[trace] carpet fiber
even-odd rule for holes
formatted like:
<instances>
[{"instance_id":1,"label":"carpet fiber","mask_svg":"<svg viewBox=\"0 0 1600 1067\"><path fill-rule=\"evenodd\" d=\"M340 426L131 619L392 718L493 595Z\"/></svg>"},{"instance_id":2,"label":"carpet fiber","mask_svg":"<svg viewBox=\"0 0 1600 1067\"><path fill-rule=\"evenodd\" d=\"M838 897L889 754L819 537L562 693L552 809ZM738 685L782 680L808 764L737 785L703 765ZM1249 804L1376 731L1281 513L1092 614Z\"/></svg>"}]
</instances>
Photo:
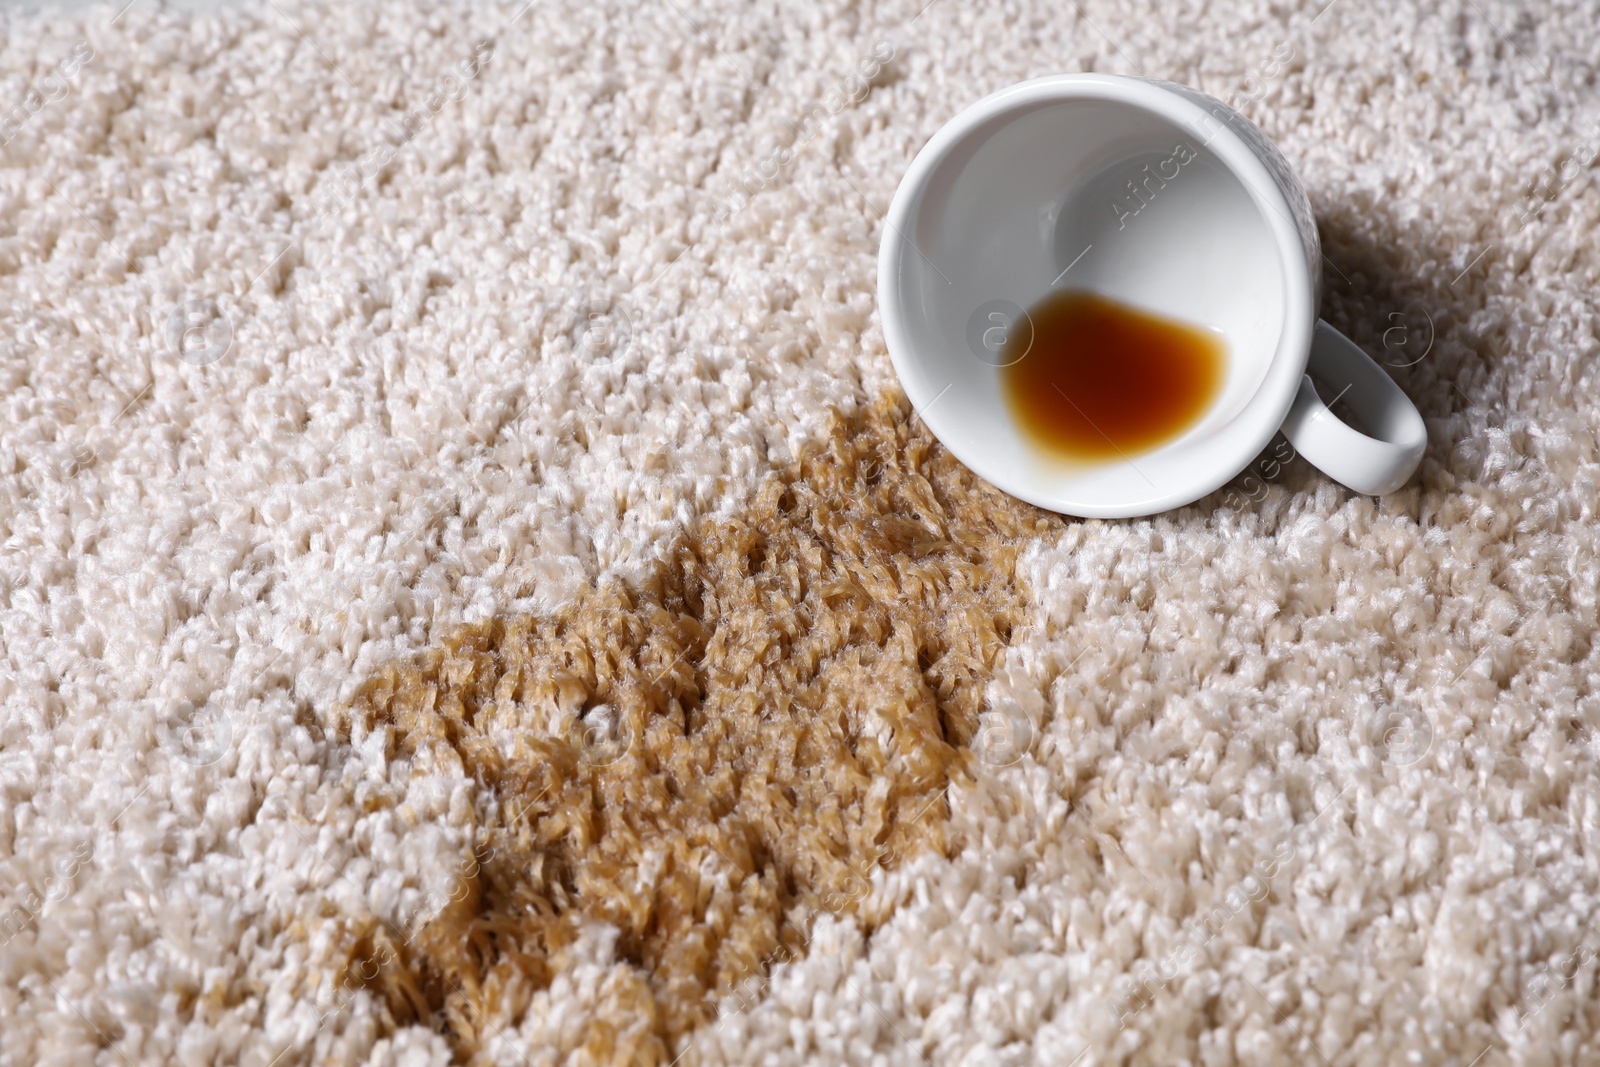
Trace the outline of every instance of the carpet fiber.
<instances>
[{"instance_id":1,"label":"carpet fiber","mask_svg":"<svg viewBox=\"0 0 1600 1067\"><path fill-rule=\"evenodd\" d=\"M1343 0L1306 6L916 2L800 4L278 2L189 14L136 3L7 22L0 71L0 1064L397 1064L1571 1064L1600 1062L1600 793L1596 405L1600 26L1587 5ZM985 93L1030 76L1079 69L1182 81L1236 104L1272 136L1306 181L1325 248L1323 315L1386 364L1426 417L1430 447L1412 484L1379 502L1341 489L1276 440L1243 476L1199 503L1146 521L1072 521L1014 502L972 476L932 439L896 387L875 311L881 214L914 152L945 120Z\"/></svg>"}]
</instances>

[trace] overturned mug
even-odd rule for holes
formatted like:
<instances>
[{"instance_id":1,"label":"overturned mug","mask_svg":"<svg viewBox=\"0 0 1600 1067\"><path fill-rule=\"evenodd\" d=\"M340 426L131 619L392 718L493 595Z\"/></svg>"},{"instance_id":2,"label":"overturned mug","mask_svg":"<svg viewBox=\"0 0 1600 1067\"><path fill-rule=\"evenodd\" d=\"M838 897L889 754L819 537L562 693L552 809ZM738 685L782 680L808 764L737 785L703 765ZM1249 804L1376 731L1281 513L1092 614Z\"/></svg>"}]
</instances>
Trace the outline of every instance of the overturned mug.
<instances>
[{"instance_id":1,"label":"overturned mug","mask_svg":"<svg viewBox=\"0 0 1600 1067\"><path fill-rule=\"evenodd\" d=\"M1196 501L1240 474L1280 429L1299 452L1334 479L1361 493L1382 494L1399 488L1415 473L1426 443L1426 429L1413 403L1361 349L1318 318L1322 255L1306 192L1276 149L1248 120L1212 97L1172 84L1103 73L1042 77L999 91L963 111L936 133L911 164L888 211L879 258L879 304L888 349L906 394L929 429L968 467L1006 492L1050 510L1092 518L1147 515ZM1181 433L1149 449L1093 463L1062 463L1030 439L1004 397L998 345L1045 296L1070 288L1211 331L1226 343L1227 359L1213 397ZM1342 398L1368 433L1349 426L1327 409L1312 384L1312 376Z\"/></svg>"}]
</instances>

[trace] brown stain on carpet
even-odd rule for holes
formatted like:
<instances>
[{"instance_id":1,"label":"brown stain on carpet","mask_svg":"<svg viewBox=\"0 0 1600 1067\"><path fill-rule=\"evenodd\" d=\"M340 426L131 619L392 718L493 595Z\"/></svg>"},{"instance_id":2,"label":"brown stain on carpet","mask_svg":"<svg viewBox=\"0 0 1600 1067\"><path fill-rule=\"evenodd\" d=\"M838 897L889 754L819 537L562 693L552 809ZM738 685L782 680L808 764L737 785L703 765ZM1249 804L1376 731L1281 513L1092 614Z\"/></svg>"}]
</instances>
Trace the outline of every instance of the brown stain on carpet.
<instances>
[{"instance_id":1,"label":"brown stain on carpet","mask_svg":"<svg viewBox=\"0 0 1600 1067\"><path fill-rule=\"evenodd\" d=\"M473 1058L490 1032L516 1019L565 966L582 924L599 919L620 931L604 998L618 1010L588 1032L583 1051L593 1063L667 1063L690 1031L713 1017L716 999L804 949L811 917L823 910L853 915L870 931L888 916L867 894L871 869L928 848L948 853L944 788L969 762L986 682L1020 615L1013 574L1019 550L1059 520L1002 494L970 473L918 426L902 396L833 420L823 442L763 484L743 515L696 524L637 587L606 583L547 617L508 617L462 628L413 662L390 667L369 680L341 720L346 737L387 728L389 755L423 768L456 767L475 783L479 861L464 870L457 899L403 939L378 925L347 931L348 968L384 996L394 1023L425 1021L447 1033L461 1058Z\"/></svg>"}]
</instances>

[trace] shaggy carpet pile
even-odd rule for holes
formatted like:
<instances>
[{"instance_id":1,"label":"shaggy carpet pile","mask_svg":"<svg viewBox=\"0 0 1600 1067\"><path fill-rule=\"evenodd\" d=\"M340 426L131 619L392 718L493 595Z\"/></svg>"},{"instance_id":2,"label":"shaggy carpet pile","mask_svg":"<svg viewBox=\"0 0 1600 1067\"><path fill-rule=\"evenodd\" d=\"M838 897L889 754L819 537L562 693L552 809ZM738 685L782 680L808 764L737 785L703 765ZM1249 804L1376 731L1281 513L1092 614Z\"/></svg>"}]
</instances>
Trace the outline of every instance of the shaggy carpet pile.
<instances>
[{"instance_id":1,"label":"shaggy carpet pile","mask_svg":"<svg viewBox=\"0 0 1600 1067\"><path fill-rule=\"evenodd\" d=\"M141 1L5 22L0 82L0 1064L658 1065L1589 1064L1600 1062L1600 793L1596 405L1600 23L1584 2L1331 0L1312 4L869 0L780 5L678 0L323 4L286 0L187 14ZM986 93L1030 76L1083 69L1169 78L1232 101L1273 137L1306 180L1325 246L1323 315L1381 360L1426 416L1430 447L1413 483L1381 501L1344 491L1277 441L1235 482L1197 504L1144 521L1075 521L1022 506L975 478L933 441L897 388L877 320L874 281L883 210L913 154L945 120Z\"/></svg>"}]
</instances>

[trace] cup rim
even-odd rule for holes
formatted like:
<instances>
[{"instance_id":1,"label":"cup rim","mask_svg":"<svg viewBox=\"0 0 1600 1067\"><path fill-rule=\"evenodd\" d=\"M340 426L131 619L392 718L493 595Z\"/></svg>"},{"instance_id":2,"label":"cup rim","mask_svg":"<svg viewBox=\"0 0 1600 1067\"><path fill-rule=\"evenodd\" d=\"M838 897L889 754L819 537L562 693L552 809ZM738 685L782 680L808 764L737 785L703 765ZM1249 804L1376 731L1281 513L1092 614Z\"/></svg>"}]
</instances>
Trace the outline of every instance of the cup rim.
<instances>
[{"instance_id":1,"label":"cup rim","mask_svg":"<svg viewBox=\"0 0 1600 1067\"><path fill-rule=\"evenodd\" d=\"M913 347L898 283L899 266L909 255L919 255L907 234L915 231L914 210L922 204L921 192L952 151L977 128L1011 112L1019 114L1042 102L1099 99L1142 107L1184 129L1202 130L1214 114L1187 94L1198 92L1148 79L1101 73L1053 74L1018 83L985 96L947 121L916 155L899 184L886 214L878 261L878 303L886 346L902 388L929 430L968 468L1006 493L1047 510L1087 518L1123 518L1150 515L1202 499L1234 478L1267 446L1289 412L1307 365L1316 310L1304 241L1282 189L1255 149L1227 121L1209 135L1205 145L1243 185L1275 238L1285 276L1284 324L1260 385L1236 416L1217 430L1219 458L1213 468L1201 469L1187 485L1137 500L1089 501L1066 499L1001 466L980 449L970 448L953 429L951 412L936 405L938 387L920 372L920 359Z\"/></svg>"}]
</instances>

